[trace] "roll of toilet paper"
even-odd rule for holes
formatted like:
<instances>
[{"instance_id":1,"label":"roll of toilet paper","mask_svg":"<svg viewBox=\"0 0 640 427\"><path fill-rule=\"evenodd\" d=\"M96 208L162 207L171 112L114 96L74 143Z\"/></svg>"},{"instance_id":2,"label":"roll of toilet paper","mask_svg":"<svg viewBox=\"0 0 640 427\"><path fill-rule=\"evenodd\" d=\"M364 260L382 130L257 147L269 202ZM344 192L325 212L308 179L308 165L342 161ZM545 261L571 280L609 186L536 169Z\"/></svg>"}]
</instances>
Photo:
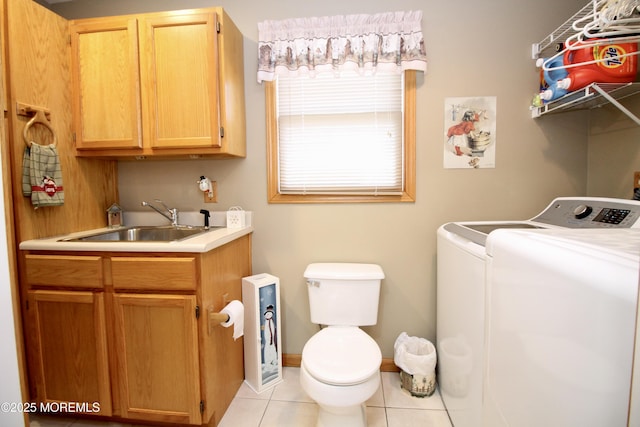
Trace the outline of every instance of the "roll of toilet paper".
<instances>
[{"instance_id":1,"label":"roll of toilet paper","mask_svg":"<svg viewBox=\"0 0 640 427\"><path fill-rule=\"evenodd\" d=\"M233 325L233 336L234 340L236 340L243 335L244 323L244 308L243 303L237 300L233 300L226 305L220 312L229 315L229 320L220 324L224 327L227 328Z\"/></svg>"}]
</instances>

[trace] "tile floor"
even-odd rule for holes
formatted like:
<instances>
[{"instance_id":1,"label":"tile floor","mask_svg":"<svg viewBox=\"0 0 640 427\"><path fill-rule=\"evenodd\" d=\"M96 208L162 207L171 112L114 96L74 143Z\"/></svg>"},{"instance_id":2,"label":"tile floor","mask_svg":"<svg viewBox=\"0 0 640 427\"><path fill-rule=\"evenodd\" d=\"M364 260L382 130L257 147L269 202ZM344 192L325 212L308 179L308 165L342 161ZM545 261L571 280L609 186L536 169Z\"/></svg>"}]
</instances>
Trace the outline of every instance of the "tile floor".
<instances>
[{"instance_id":1,"label":"tile floor","mask_svg":"<svg viewBox=\"0 0 640 427\"><path fill-rule=\"evenodd\" d=\"M318 407L301 389L299 383L299 368L285 367L283 371L283 382L258 395L244 383L241 387L218 427L314 427L316 422ZM438 390L428 398L413 397L400 387L399 373L381 372L381 387L373 397L366 402L368 427L452 427ZM32 419L30 427L130 427L125 424L37 416Z\"/></svg>"}]
</instances>

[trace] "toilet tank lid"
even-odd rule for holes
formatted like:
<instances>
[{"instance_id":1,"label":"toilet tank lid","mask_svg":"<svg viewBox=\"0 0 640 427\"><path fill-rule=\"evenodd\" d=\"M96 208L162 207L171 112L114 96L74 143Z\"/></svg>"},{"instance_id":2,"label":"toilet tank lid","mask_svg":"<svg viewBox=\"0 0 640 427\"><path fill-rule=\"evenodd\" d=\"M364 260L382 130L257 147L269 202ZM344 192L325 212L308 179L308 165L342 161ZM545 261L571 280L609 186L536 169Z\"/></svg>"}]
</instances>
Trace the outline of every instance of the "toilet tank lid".
<instances>
[{"instance_id":1,"label":"toilet tank lid","mask_svg":"<svg viewBox=\"0 0 640 427\"><path fill-rule=\"evenodd\" d=\"M347 263L313 263L308 265L304 273L304 277L308 279L325 279L360 280L383 279L385 276L383 270L379 265L375 264Z\"/></svg>"}]
</instances>

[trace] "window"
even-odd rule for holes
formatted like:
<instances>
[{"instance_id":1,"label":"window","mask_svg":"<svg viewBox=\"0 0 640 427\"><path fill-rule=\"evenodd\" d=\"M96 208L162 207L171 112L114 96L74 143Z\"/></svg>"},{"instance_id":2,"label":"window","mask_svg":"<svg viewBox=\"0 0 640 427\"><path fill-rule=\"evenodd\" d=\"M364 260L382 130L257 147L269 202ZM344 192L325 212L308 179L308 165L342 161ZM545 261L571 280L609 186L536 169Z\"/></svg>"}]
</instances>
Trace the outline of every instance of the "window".
<instances>
[{"instance_id":1,"label":"window","mask_svg":"<svg viewBox=\"0 0 640 427\"><path fill-rule=\"evenodd\" d=\"M414 202L415 195L415 71L406 71L400 74L385 74L366 76L342 72L338 78L330 73L319 74L314 78L300 76L292 77L280 77L275 81L266 82L267 116L268 196L269 203L368 202Z\"/></svg>"}]
</instances>

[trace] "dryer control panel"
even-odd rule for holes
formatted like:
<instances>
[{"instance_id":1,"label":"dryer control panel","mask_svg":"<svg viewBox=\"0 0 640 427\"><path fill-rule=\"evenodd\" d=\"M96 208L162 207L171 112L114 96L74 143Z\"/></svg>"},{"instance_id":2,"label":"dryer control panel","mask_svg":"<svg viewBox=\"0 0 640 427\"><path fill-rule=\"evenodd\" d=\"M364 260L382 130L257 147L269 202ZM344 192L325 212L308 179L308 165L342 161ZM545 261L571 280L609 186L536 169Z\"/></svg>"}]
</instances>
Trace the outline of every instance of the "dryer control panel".
<instances>
[{"instance_id":1,"label":"dryer control panel","mask_svg":"<svg viewBox=\"0 0 640 427\"><path fill-rule=\"evenodd\" d=\"M640 201L620 199L602 198L561 197L556 199L539 215L530 220L535 222L569 228L640 228Z\"/></svg>"}]
</instances>

